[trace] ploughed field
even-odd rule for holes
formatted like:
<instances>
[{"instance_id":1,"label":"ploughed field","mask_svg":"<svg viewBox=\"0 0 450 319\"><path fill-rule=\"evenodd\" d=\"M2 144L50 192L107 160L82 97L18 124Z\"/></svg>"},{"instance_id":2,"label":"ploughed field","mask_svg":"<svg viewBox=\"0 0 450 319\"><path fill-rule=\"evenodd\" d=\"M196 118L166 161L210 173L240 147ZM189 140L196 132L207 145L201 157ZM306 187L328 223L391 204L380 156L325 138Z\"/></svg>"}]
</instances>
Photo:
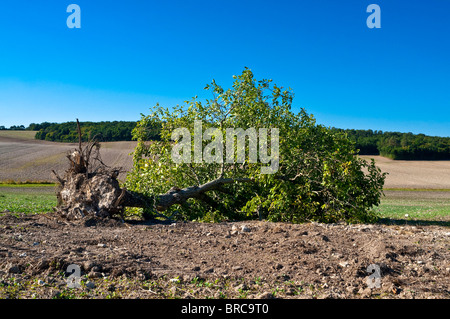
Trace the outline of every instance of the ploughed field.
<instances>
[{"instance_id":1,"label":"ploughed field","mask_svg":"<svg viewBox=\"0 0 450 319\"><path fill-rule=\"evenodd\" d=\"M54 170L62 175L67 168L67 160L66 155L78 146L78 144L52 142L37 140L34 139L34 132L26 131L0 131L0 182L9 180L18 181L36 181L57 182L50 171ZM132 157L129 155L133 150L137 142L105 142L101 144L101 155L103 162L109 166L116 167L122 167L126 172L132 168ZM121 178L125 179L125 174L121 174Z\"/></svg>"}]
</instances>

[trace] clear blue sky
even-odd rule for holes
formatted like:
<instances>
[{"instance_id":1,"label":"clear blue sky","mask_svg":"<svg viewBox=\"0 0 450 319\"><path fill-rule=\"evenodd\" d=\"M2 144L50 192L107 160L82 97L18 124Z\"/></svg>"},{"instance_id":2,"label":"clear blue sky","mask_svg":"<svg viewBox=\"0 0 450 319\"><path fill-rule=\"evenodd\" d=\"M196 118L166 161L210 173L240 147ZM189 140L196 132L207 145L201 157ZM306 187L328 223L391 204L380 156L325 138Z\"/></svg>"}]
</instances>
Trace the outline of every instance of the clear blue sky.
<instances>
[{"instance_id":1,"label":"clear blue sky","mask_svg":"<svg viewBox=\"0 0 450 319\"><path fill-rule=\"evenodd\" d=\"M292 88L295 94L294 110L304 107L317 118L318 123L335 127L423 133L430 135L450 136L450 0L409 1L389 0L305 0L283 1L246 0L174 1L34 0L2 1L0 8L0 125L6 126L35 123L72 121L78 118L82 121L138 120L141 113L147 114L156 102L169 107L190 99L195 95L211 98L202 88L213 79L226 88L232 84L232 75L240 74L245 67L251 68L257 79L270 78L279 85ZM73 2L81 7L81 29L68 29L66 7ZM381 29L368 29L366 7L373 2L381 7Z\"/></svg>"}]
</instances>

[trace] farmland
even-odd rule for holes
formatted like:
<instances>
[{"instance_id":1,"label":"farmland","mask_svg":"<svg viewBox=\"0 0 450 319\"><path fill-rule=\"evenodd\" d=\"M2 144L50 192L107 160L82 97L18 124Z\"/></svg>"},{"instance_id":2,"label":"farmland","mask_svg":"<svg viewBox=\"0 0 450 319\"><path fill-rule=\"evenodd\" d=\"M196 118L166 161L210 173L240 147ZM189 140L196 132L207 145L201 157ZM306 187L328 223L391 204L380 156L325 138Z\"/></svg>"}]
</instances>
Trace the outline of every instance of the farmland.
<instances>
[{"instance_id":1,"label":"farmland","mask_svg":"<svg viewBox=\"0 0 450 319\"><path fill-rule=\"evenodd\" d=\"M51 173L52 169L62 174L65 171L67 163L66 156L70 150L74 149L77 144L69 143L59 143L37 140L34 139L34 132L30 131L0 131L0 181L37 181L56 182ZM102 159L107 165L121 167L125 170L129 170L132 166L132 158L128 155L133 149L136 144L135 142L106 142L101 144L102 148ZM125 179L125 175L119 177Z\"/></svg>"},{"instance_id":2,"label":"farmland","mask_svg":"<svg viewBox=\"0 0 450 319\"><path fill-rule=\"evenodd\" d=\"M267 223L263 221L210 223L180 222L172 224L107 221L103 223L86 221L74 222L63 222L50 212L56 201L53 184L39 184L38 182L55 182L49 171L64 172L67 166L65 155L77 145L34 140L29 132L0 132L0 208L0 256L0 298L222 298L449 298L449 259L450 163L445 161L422 162L396 161L379 157L374 157L380 168L389 173L386 181L385 196L377 209L381 218L379 223L372 225ZM131 158L128 154L133 150L134 142L102 143L102 158L109 165L131 168ZM81 288L67 288L65 270L70 263L80 265L82 271ZM382 277L380 288L368 289L366 268L370 264L380 265ZM16 184L28 181L34 183Z\"/></svg>"},{"instance_id":3,"label":"farmland","mask_svg":"<svg viewBox=\"0 0 450 319\"><path fill-rule=\"evenodd\" d=\"M13 187L10 185L0 185L0 211L8 210L17 213L43 213L51 211L53 207L57 204L56 198L54 190L55 186L41 185L37 184L32 187L28 185L20 185Z\"/></svg>"},{"instance_id":4,"label":"farmland","mask_svg":"<svg viewBox=\"0 0 450 319\"><path fill-rule=\"evenodd\" d=\"M56 182L51 173L52 168L58 172L64 172L67 164L66 156L69 151L75 148L77 144L69 143L60 143L44 141L34 139L34 131L0 131L0 182L11 180L16 181L39 181ZM360 156L365 159L374 158L377 164L383 172L389 172L385 184L385 189L450 189L450 161L411 161L393 160L378 156L366 156ZM132 168L132 159L130 155L137 142L103 142L101 146L102 159L108 166L118 166L128 170ZM126 177L122 174L121 178Z\"/></svg>"},{"instance_id":5,"label":"farmland","mask_svg":"<svg viewBox=\"0 0 450 319\"><path fill-rule=\"evenodd\" d=\"M383 172L389 172L385 184L385 195L378 210L381 217L388 218L403 219L405 214L409 214L408 218L426 219L435 218L442 220L449 219L450 205L450 161L396 161L379 156L361 156L367 160L374 158L377 164ZM68 166L66 156L69 151L75 148L77 144L52 142L35 140L33 131L0 131L0 182L44 182L55 183L56 181L52 175L51 169L62 174ZM26 212L25 206L33 213L45 208L49 209L57 203L54 194L54 187L46 185L37 185L17 188L21 185L0 184L0 211L8 208L11 212L16 208L20 212ZM136 142L104 142L101 149L102 159L107 165L122 167L127 171L132 168L132 158L129 154L133 151ZM119 178L123 181L126 176L123 172ZM29 206L30 201L35 204Z\"/></svg>"}]
</instances>

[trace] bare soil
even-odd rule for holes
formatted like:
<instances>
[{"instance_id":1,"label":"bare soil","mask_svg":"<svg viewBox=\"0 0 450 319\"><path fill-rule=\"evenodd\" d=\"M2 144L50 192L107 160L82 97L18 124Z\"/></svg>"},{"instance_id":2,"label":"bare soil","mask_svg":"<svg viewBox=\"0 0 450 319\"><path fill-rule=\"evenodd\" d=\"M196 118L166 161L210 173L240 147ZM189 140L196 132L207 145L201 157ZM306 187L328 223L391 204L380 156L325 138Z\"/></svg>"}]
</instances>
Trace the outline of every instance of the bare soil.
<instances>
[{"instance_id":1,"label":"bare soil","mask_svg":"<svg viewBox=\"0 0 450 319\"><path fill-rule=\"evenodd\" d=\"M0 298L303 298L450 298L450 229L442 226L423 226L322 224L314 223L301 224L273 223L262 221L226 222L213 224L192 222L158 223L129 222L95 219L72 222L61 220L54 214L21 216L8 213L0 216ZM80 266L82 280L81 288L68 288L66 269L71 263ZM373 263L381 270L380 286L369 288L368 278L373 275L366 270Z\"/></svg>"}]
</instances>

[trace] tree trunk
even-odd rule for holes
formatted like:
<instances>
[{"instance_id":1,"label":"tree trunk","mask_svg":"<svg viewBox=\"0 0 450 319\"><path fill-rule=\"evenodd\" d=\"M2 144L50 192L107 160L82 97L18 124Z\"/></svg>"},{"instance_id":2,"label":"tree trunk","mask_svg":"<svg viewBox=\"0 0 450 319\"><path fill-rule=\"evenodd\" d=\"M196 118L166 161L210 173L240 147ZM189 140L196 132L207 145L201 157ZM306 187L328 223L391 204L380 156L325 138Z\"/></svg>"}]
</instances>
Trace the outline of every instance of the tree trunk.
<instances>
[{"instance_id":1,"label":"tree trunk","mask_svg":"<svg viewBox=\"0 0 450 319\"><path fill-rule=\"evenodd\" d=\"M206 192L214 190L219 190L222 185L238 182L252 182L253 180L249 178L219 178L199 186L191 186L186 188L180 189L176 187L172 187L167 193L155 196L156 197L147 197L135 192L125 191L125 195L121 204L128 207L149 207L154 206L158 212L164 211L175 204L182 204L191 198L194 198L209 202L213 199L204 196Z\"/></svg>"}]
</instances>

